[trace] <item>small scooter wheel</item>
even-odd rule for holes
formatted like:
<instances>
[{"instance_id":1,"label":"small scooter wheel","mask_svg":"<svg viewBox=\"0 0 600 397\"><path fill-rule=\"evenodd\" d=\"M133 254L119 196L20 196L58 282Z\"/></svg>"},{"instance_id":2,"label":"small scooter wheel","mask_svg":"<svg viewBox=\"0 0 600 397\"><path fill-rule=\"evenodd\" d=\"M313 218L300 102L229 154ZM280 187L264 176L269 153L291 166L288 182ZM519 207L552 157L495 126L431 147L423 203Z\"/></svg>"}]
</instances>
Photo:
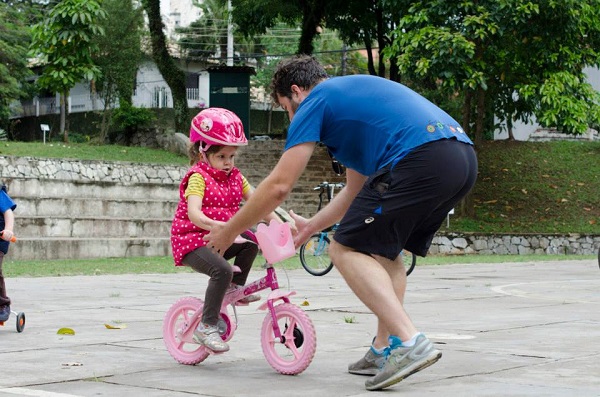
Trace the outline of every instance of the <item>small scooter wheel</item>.
<instances>
[{"instance_id":1,"label":"small scooter wheel","mask_svg":"<svg viewBox=\"0 0 600 397\"><path fill-rule=\"evenodd\" d=\"M17 315L16 322L16 328L17 332L21 333L23 330L25 326L26 320L25 314L23 312L19 312Z\"/></svg>"}]
</instances>

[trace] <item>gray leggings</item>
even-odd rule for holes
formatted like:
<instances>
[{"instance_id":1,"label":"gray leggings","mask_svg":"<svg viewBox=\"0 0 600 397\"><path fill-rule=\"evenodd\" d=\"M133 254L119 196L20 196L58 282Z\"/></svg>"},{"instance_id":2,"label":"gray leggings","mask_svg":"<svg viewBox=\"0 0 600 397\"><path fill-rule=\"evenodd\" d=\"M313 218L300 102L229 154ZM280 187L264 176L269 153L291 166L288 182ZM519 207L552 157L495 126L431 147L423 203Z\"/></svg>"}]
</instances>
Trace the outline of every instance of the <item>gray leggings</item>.
<instances>
[{"instance_id":1,"label":"gray leggings","mask_svg":"<svg viewBox=\"0 0 600 397\"><path fill-rule=\"evenodd\" d=\"M205 294L202 321L204 324L213 326L217 324L219 317L220 310L224 296L230 284L244 285L245 284L253 263L258 253L258 246L252 242L246 242L239 244L234 243L226 251L223 257L215 254L207 247L201 247L187 254L183 259L183 264L192 268L197 272L208 275L210 277ZM241 269L240 273L233 274L232 266L227 260L236 257L233 264Z\"/></svg>"}]
</instances>

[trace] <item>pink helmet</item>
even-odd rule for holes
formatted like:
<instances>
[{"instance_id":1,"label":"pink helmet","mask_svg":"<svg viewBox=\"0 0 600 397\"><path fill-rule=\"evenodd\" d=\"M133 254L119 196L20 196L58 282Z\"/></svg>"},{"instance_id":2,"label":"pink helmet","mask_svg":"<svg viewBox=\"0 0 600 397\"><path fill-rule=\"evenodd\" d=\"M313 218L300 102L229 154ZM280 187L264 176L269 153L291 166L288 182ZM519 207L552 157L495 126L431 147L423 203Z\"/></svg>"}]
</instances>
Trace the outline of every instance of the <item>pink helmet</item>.
<instances>
[{"instance_id":1,"label":"pink helmet","mask_svg":"<svg viewBox=\"0 0 600 397\"><path fill-rule=\"evenodd\" d=\"M201 150L206 151L211 145L236 146L243 146L247 145L247 140L243 128L243 124L237 115L231 111L223 108L212 107L201 111L194 117L191 123L190 134L190 141L194 143L200 141L206 144Z\"/></svg>"}]
</instances>

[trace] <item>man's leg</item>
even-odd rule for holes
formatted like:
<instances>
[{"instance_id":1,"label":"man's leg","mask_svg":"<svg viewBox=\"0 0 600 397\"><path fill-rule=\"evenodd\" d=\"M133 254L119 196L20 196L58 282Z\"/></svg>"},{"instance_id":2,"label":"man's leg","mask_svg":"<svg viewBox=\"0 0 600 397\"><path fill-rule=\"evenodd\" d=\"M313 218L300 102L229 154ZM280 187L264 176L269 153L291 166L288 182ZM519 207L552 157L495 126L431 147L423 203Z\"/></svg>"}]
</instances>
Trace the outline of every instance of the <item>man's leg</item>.
<instances>
[{"instance_id":1,"label":"man's leg","mask_svg":"<svg viewBox=\"0 0 600 397\"><path fill-rule=\"evenodd\" d=\"M402 261L402 256L400 255L393 261L383 257L375 255L375 258L387 272L391 280L396 295L401 305L403 305L407 282L406 271ZM378 321L377 333L372 345L378 349L380 349L388 346L388 339L390 333L385 325L380 321Z\"/></svg>"},{"instance_id":2,"label":"man's leg","mask_svg":"<svg viewBox=\"0 0 600 397\"><path fill-rule=\"evenodd\" d=\"M391 260L385 267L373 257L357 252L332 240L329 252L333 263L340 272L348 285L357 296L377 317L381 324L377 329L385 330L405 341L413 337L418 331L405 311L401 302L395 290L399 287L403 298L406 281L398 280L398 273L393 271L394 279L387 270L394 265Z\"/></svg>"}]
</instances>

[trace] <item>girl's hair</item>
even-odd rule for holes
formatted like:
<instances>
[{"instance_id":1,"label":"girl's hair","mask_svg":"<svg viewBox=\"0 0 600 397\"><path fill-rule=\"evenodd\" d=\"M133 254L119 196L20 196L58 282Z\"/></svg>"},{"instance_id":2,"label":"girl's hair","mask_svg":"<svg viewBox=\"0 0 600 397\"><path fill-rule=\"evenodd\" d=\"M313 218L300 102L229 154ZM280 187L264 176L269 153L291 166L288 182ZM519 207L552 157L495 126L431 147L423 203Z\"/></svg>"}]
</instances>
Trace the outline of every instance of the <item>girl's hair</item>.
<instances>
[{"instance_id":1,"label":"girl's hair","mask_svg":"<svg viewBox=\"0 0 600 397\"><path fill-rule=\"evenodd\" d=\"M200 146L202 144L201 140L196 142L189 145L188 154L190 161L190 165L195 165L198 161L202 160L202 156ZM212 145L205 151L206 155L218 152L224 146L220 145Z\"/></svg>"},{"instance_id":2,"label":"girl's hair","mask_svg":"<svg viewBox=\"0 0 600 397\"><path fill-rule=\"evenodd\" d=\"M307 55L298 55L281 61L278 65L270 84L271 96L275 104L278 104L278 95L284 97L291 98L291 86L296 85L307 90L312 88L323 80L329 78L325 70L314 57Z\"/></svg>"}]
</instances>

